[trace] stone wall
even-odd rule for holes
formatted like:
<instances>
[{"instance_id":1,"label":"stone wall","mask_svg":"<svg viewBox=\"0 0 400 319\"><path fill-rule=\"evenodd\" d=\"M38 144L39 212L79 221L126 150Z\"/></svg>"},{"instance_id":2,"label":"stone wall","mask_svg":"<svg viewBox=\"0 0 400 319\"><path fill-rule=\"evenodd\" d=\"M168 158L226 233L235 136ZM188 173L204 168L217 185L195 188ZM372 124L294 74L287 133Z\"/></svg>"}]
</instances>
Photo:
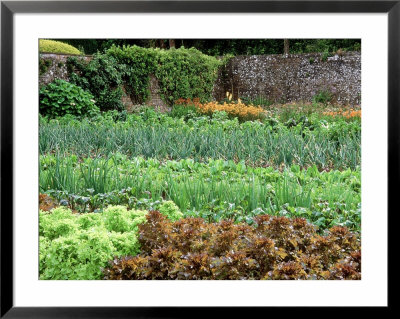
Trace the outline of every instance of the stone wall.
<instances>
[{"instance_id":1,"label":"stone wall","mask_svg":"<svg viewBox=\"0 0 400 319\"><path fill-rule=\"evenodd\" d=\"M246 97L250 98L263 97L275 102L311 101L312 97L322 91L326 91L332 94L334 101L341 104L360 104L361 94L361 54L357 52L348 52L341 55L334 55L324 60L321 53L290 55L238 56L230 60L225 69L221 70L215 85L213 95L216 100L221 100L226 96L226 92L233 93L234 99Z\"/></svg>"},{"instance_id":2,"label":"stone wall","mask_svg":"<svg viewBox=\"0 0 400 319\"><path fill-rule=\"evenodd\" d=\"M56 54L47 53L43 54L40 54L39 61L39 85L46 85L50 83L56 79L62 79L68 81L68 72L66 64L68 57L72 56L74 55L64 55ZM82 58L89 62L92 57L90 56L83 56Z\"/></svg>"},{"instance_id":3,"label":"stone wall","mask_svg":"<svg viewBox=\"0 0 400 319\"><path fill-rule=\"evenodd\" d=\"M320 53L291 55L237 56L230 60L224 69L220 70L213 92L213 99L218 100L225 98L227 92L233 93L234 99L247 97L252 98L262 97L274 102L280 102L311 101L313 96L323 91L331 93L333 97L333 101L340 104L348 104L352 105L361 103L361 54L357 52L349 52L329 57L325 60ZM39 59L50 61L45 63L41 62L46 71L38 76L40 85L48 84L56 78L68 80L68 74L66 63L68 55L46 54L41 54ZM146 104L157 107L163 111L168 110L168 106L160 97L158 81L154 76L150 76L150 96ZM127 89L122 99L127 110L132 111L139 106L133 95L126 94ZM89 61L91 56L82 57Z\"/></svg>"},{"instance_id":4,"label":"stone wall","mask_svg":"<svg viewBox=\"0 0 400 319\"><path fill-rule=\"evenodd\" d=\"M170 107L161 99L160 90L159 84L156 78L153 74L150 74L149 79L149 87L150 95L147 101L142 104L149 106L153 106L157 110L164 112L170 110ZM133 94L128 94L129 90L127 87L123 87L123 91L124 93L122 97L122 101L125 107L128 112L132 112L139 109L143 106L137 100L136 96Z\"/></svg>"},{"instance_id":5,"label":"stone wall","mask_svg":"<svg viewBox=\"0 0 400 319\"><path fill-rule=\"evenodd\" d=\"M67 58L73 55L65 55L45 53L40 55L40 60L45 72L41 72L39 67L39 84L40 86L49 84L56 79L62 79L68 81ZM165 111L169 109L166 103L161 98L159 85L157 80L154 75L150 75L149 84L150 95L148 101L144 104L152 106L161 111ZM134 95L126 93L130 90L123 86L123 95L121 99L128 112L131 112L137 109L141 106L136 100ZM83 56L82 58L89 62L92 58L92 56Z\"/></svg>"}]
</instances>

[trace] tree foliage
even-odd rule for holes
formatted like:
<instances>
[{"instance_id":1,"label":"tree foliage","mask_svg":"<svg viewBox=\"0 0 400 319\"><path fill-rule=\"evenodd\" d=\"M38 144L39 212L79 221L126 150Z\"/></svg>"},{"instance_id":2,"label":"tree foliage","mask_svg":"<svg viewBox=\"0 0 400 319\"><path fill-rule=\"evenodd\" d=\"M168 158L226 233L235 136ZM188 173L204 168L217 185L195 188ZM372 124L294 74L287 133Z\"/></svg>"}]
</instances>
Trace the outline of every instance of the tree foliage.
<instances>
[{"instance_id":1,"label":"tree foliage","mask_svg":"<svg viewBox=\"0 0 400 319\"><path fill-rule=\"evenodd\" d=\"M172 46L178 48L182 47L189 48L193 47L208 55L219 56L226 54L241 55L284 54L284 43L283 39L63 39L62 41L77 47L86 54L93 54L99 51L104 51L115 45L119 46L128 45L136 45L147 48L168 48ZM302 53L315 52L336 51L341 48L346 51L359 51L361 48L361 39L289 39L289 45L290 49L289 53Z\"/></svg>"}]
</instances>

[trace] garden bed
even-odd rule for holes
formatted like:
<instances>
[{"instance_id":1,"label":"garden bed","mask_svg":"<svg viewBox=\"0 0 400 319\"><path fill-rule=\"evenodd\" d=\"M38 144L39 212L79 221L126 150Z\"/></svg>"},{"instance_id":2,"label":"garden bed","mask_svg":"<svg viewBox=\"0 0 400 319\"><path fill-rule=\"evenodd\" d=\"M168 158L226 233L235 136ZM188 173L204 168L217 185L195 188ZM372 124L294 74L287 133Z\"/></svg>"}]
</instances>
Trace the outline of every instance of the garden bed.
<instances>
[{"instance_id":1,"label":"garden bed","mask_svg":"<svg viewBox=\"0 0 400 319\"><path fill-rule=\"evenodd\" d=\"M316 104L260 106L249 108L243 101L202 104L198 101L181 100L168 114L145 108L133 114L112 111L100 113L89 118L69 115L53 118L41 116L39 141L40 161L40 279L361 279L361 249L360 238L361 216L361 112L357 109L346 109Z\"/></svg>"}]
</instances>

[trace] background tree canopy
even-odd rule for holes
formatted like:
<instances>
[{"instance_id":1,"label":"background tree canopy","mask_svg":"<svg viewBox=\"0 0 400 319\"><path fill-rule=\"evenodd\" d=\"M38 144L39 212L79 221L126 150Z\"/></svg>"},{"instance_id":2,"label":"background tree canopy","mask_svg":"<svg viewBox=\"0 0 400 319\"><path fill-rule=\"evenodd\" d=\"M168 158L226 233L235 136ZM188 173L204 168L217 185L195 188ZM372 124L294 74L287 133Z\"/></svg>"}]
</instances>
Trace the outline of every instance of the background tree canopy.
<instances>
[{"instance_id":1,"label":"background tree canopy","mask_svg":"<svg viewBox=\"0 0 400 319\"><path fill-rule=\"evenodd\" d=\"M125 45L136 45L147 48L157 48L182 47L189 48L193 47L208 55L217 56L226 54L241 55L284 54L284 43L283 39L55 39L58 41L73 45L86 54L93 54L99 51L102 52L110 47L114 44L118 46ZM361 51L361 39L289 39L289 53L331 52L341 49L344 51Z\"/></svg>"}]
</instances>

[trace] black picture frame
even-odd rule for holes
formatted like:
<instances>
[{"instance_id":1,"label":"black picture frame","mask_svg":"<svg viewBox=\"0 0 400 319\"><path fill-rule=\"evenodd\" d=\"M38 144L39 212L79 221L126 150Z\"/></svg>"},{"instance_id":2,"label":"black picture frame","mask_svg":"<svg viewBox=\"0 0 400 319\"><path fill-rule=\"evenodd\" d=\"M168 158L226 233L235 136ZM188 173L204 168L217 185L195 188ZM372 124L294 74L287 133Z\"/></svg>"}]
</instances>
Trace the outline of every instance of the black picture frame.
<instances>
[{"instance_id":1,"label":"black picture frame","mask_svg":"<svg viewBox=\"0 0 400 319\"><path fill-rule=\"evenodd\" d=\"M180 13L201 12L211 13L236 12L253 13L257 12L276 13L388 13L388 67L388 177L388 210L389 226L394 227L393 216L397 211L395 201L398 197L399 177L399 151L400 137L399 133L400 83L400 0L392 1L221 1L215 1L1 1L1 187L1 307L0 318L125 318L192 317L193 315L222 316L226 315L227 308L181 308L177 307L159 308L127 307L66 307L62 308L44 307L15 307L13 300L13 224L13 137L13 23L14 13L118 13L135 12L139 13L156 12ZM234 309L236 315L248 315L249 308ZM291 307L287 311L298 314L310 309ZM389 298L387 307L383 307L378 310L389 310L391 304ZM330 312L335 312L339 309L330 309Z\"/></svg>"}]
</instances>

